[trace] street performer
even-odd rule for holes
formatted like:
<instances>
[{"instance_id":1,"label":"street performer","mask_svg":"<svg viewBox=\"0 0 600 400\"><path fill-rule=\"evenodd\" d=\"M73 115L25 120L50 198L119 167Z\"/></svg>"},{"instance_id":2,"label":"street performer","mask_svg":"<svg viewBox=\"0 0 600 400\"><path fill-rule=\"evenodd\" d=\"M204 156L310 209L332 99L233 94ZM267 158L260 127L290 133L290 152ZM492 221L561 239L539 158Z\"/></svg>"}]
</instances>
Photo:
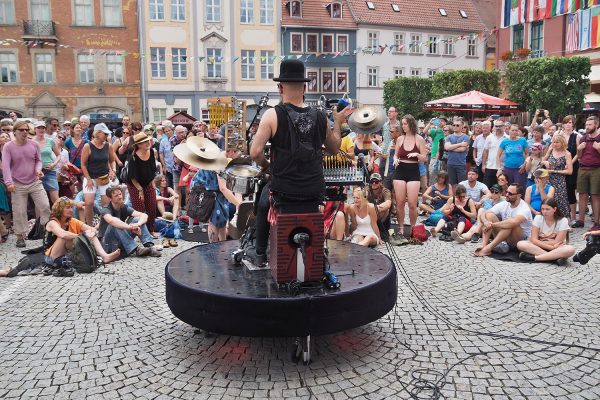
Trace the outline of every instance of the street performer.
<instances>
[{"instance_id":1,"label":"street performer","mask_svg":"<svg viewBox=\"0 0 600 400\"><path fill-rule=\"evenodd\" d=\"M328 154L335 154L339 151L341 140L340 130L344 119L346 107L339 112L333 106L334 128L329 127L326 114L304 104L304 95L306 88L305 65L298 59L281 61L279 77L275 78L281 100L280 104L264 113L251 146L250 155L264 171L270 170L271 180L262 190L258 204L256 219L256 242L254 247L247 250L245 255L257 265L264 265L267 260L266 251L270 227L267 217L270 206L270 196L275 203L293 203L304 204L310 202L323 202L325 184L323 172L323 146ZM264 151L267 141L271 142L270 162L265 158Z\"/></svg>"}]
</instances>

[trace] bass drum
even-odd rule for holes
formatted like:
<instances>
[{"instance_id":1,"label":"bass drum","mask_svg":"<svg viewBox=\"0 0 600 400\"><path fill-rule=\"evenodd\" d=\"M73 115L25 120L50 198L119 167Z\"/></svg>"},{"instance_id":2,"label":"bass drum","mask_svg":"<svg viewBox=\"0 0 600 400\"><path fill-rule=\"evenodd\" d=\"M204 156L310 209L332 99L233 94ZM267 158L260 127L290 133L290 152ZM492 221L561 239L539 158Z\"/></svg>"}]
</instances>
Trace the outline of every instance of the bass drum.
<instances>
[{"instance_id":1,"label":"bass drum","mask_svg":"<svg viewBox=\"0 0 600 400\"><path fill-rule=\"evenodd\" d=\"M244 196L254 193L257 178L260 173L260 169L250 165L235 165L226 169L225 173L226 187L232 191L232 192L241 194Z\"/></svg>"}]
</instances>

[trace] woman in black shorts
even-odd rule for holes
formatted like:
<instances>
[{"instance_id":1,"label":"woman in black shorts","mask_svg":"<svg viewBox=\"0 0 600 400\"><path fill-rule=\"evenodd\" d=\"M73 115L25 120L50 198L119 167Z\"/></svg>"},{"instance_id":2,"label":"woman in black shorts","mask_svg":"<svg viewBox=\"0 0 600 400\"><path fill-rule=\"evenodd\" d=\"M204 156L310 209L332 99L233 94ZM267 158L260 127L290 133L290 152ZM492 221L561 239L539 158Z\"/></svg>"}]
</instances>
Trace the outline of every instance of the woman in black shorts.
<instances>
[{"instance_id":1,"label":"woman in black shorts","mask_svg":"<svg viewBox=\"0 0 600 400\"><path fill-rule=\"evenodd\" d=\"M412 115L408 114L403 117L401 121L402 133L396 141L396 151L394 155L394 162L395 170L393 180L393 187L395 195L397 215L399 227L399 234L404 234L405 237L409 237L412 232L412 228L416 223L418 211L417 207L420 184L419 162L426 162L427 158L427 153L425 141L418 133L416 120ZM408 198L409 216L411 232L404 232L405 203Z\"/></svg>"}]
</instances>

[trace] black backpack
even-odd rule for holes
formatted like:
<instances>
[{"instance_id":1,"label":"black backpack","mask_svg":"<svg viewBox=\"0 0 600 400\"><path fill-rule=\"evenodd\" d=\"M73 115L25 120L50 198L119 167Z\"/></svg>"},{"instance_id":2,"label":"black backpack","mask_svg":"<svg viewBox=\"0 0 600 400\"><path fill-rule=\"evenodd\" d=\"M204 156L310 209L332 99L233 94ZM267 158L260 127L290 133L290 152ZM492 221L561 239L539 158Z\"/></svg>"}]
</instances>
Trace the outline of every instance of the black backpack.
<instances>
[{"instance_id":1,"label":"black backpack","mask_svg":"<svg viewBox=\"0 0 600 400\"><path fill-rule=\"evenodd\" d=\"M79 273L90 273L95 271L98 267L100 263L99 262L96 251L85 233L80 233L74 241L73 247L67 254L68 258L72 264L71 266Z\"/></svg>"}]
</instances>

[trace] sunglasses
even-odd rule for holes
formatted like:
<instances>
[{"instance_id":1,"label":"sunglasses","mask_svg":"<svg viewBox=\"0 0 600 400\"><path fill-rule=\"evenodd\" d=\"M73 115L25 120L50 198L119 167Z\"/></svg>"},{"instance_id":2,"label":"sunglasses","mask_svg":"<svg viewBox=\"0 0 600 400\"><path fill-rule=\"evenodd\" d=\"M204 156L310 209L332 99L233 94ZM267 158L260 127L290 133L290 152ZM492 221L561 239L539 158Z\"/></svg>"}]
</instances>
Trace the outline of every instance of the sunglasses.
<instances>
[{"instance_id":1,"label":"sunglasses","mask_svg":"<svg viewBox=\"0 0 600 400\"><path fill-rule=\"evenodd\" d=\"M515 193L514 193L507 191L506 194L506 196L512 196L517 194Z\"/></svg>"},{"instance_id":2,"label":"sunglasses","mask_svg":"<svg viewBox=\"0 0 600 400\"><path fill-rule=\"evenodd\" d=\"M57 136L57 139L63 140L63 142L66 138L67 137L61 136Z\"/></svg>"},{"instance_id":3,"label":"sunglasses","mask_svg":"<svg viewBox=\"0 0 600 400\"><path fill-rule=\"evenodd\" d=\"M464 195L459 195L461 196L457 196L457 198L462 199L466 198L468 196Z\"/></svg>"},{"instance_id":4,"label":"sunglasses","mask_svg":"<svg viewBox=\"0 0 600 400\"><path fill-rule=\"evenodd\" d=\"M370 181L372 182L370 183L379 183L382 181L375 179Z\"/></svg>"},{"instance_id":5,"label":"sunglasses","mask_svg":"<svg viewBox=\"0 0 600 400\"><path fill-rule=\"evenodd\" d=\"M463 125L457 124L452 125L455 127L460 127Z\"/></svg>"},{"instance_id":6,"label":"sunglasses","mask_svg":"<svg viewBox=\"0 0 600 400\"><path fill-rule=\"evenodd\" d=\"M3 132L10 132L13 130L9 128L4 128L0 130Z\"/></svg>"},{"instance_id":7,"label":"sunglasses","mask_svg":"<svg viewBox=\"0 0 600 400\"><path fill-rule=\"evenodd\" d=\"M16 129L16 131L25 132L29 132L29 128L20 128Z\"/></svg>"},{"instance_id":8,"label":"sunglasses","mask_svg":"<svg viewBox=\"0 0 600 400\"><path fill-rule=\"evenodd\" d=\"M494 194L498 194L502 192L496 190L492 190L491 193Z\"/></svg>"}]
</instances>

